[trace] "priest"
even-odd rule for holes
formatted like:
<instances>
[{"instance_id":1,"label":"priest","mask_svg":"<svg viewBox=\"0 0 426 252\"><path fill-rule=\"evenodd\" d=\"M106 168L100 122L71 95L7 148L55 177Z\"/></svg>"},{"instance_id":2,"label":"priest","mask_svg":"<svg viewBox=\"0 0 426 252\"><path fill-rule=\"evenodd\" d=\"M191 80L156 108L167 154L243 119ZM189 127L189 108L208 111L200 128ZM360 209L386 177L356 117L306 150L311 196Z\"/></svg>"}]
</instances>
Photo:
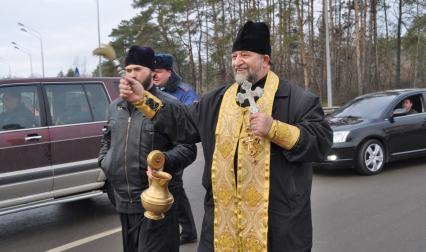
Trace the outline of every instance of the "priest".
<instances>
[{"instance_id":1,"label":"priest","mask_svg":"<svg viewBox=\"0 0 426 252\"><path fill-rule=\"evenodd\" d=\"M311 162L323 160L332 143L332 131L324 118L324 114L318 97L278 77L270 68L271 50L269 28L265 23L248 21L239 31L232 47L232 68L235 78L235 83L221 87L203 96L199 102L187 107L161 100L147 91L135 80L124 78L120 81L120 96L131 102L148 117L152 119L156 128L166 134L174 141L184 143L193 143L202 142L204 153L205 165L202 183L206 190L204 206L205 210L198 252L220 251L243 252L250 251L305 252L311 250L312 240L311 201L312 169Z\"/></svg>"}]
</instances>

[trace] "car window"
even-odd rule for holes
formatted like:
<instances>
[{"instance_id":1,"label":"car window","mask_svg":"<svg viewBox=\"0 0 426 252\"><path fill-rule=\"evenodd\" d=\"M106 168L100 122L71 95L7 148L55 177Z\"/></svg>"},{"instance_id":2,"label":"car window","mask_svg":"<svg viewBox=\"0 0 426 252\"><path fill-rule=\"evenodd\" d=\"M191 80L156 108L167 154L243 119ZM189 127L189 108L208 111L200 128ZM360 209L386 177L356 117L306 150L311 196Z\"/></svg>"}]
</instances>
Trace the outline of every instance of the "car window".
<instances>
[{"instance_id":1,"label":"car window","mask_svg":"<svg viewBox=\"0 0 426 252\"><path fill-rule=\"evenodd\" d=\"M408 109L408 107L404 107L404 102L407 102L407 99L409 104L411 103L409 111L407 111L408 114L412 114L425 112L424 107L424 103L423 98L421 94L417 94L419 95L415 95L403 98L393 109L393 111L395 111L399 109ZM401 114L404 115L408 115L406 114Z\"/></svg>"},{"instance_id":2,"label":"car window","mask_svg":"<svg viewBox=\"0 0 426 252\"><path fill-rule=\"evenodd\" d=\"M85 84L84 86L90 106L95 121L105 121L107 120L107 116L109 104L109 101L106 94L102 84Z\"/></svg>"},{"instance_id":3,"label":"car window","mask_svg":"<svg viewBox=\"0 0 426 252\"><path fill-rule=\"evenodd\" d=\"M75 124L78 123L92 122L93 118L92 113L89 106L86 93L82 85L76 84L74 85L46 85L46 89L49 105L49 109L51 116L53 125Z\"/></svg>"},{"instance_id":4,"label":"car window","mask_svg":"<svg viewBox=\"0 0 426 252\"><path fill-rule=\"evenodd\" d=\"M380 116L386 108L389 108L389 105L396 96L387 94L378 94L376 95L362 96L354 99L347 103L339 109L332 114L333 117L357 117L373 119L375 118L379 118Z\"/></svg>"},{"instance_id":5,"label":"car window","mask_svg":"<svg viewBox=\"0 0 426 252\"><path fill-rule=\"evenodd\" d=\"M40 105L36 86L30 85L32 86L22 86L4 87L0 88L0 131L30 128L41 126L40 115Z\"/></svg>"}]
</instances>

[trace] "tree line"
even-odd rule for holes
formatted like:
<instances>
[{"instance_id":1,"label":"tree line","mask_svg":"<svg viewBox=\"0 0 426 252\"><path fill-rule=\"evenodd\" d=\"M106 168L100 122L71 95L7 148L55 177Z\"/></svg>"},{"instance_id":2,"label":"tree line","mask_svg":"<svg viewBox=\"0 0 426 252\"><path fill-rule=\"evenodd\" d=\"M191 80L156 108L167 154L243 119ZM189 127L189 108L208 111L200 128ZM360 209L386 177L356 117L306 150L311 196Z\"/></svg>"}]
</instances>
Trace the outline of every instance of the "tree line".
<instances>
[{"instance_id":1,"label":"tree line","mask_svg":"<svg viewBox=\"0 0 426 252\"><path fill-rule=\"evenodd\" d=\"M175 59L175 70L187 82L193 84L199 94L234 81L231 67L231 52L232 42L241 26L248 20L265 22L270 26L272 51L272 69L282 78L298 84L320 96L324 102L326 95L326 52L325 48L326 1L328 5L332 87L336 106L355 96L378 90L401 88L426 87L426 2L418 0L245 0L153 0L134 0L133 7L139 9L140 13L131 19L122 21L110 34L111 44L116 50L118 58L123 62L126 51L133 44L151 46L156 52L171 53ZM117 76L111 62L103 62L103 76ZM97 76L97 68L93 73Z\"/></svg>"}]
</instances>

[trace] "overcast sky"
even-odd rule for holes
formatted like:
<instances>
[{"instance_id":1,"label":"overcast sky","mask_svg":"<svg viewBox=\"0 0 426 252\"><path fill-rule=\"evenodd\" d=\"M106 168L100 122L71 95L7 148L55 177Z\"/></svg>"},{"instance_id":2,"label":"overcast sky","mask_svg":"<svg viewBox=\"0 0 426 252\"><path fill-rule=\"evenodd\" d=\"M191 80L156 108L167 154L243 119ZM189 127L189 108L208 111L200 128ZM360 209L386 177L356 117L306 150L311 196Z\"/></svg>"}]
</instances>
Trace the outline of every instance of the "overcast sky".
<instances>
[{"instance_id":1,"label":"overcast sky","mask_svg":"<svg viewBox=\"0 0 426 252\"><path fill-rule=\"evenodd\" d=\"M10 67L12 76L21 77L30 77L30 60L27 54L14 48L11 42L15 42L21 47L28 49L32 56L33 74L40 77L42 72L40 42L37 38L21 31L17 23L20 22L42 34L44 52L45 72L46 77L55 77L62 70L65 74L69 68L79 67L81 73L91 74L98 63L98 58L92 55L92 50L98 46L97 14L96 9L96 0L0 0L0 78L8 76ZM136 15L138 11L131 7L132 0L99 0L100 12L100 25L101 43L106 43L111 40L108 36L113 28L117 27L122 20L128 20Z\"/></svg>"}]
</instances>

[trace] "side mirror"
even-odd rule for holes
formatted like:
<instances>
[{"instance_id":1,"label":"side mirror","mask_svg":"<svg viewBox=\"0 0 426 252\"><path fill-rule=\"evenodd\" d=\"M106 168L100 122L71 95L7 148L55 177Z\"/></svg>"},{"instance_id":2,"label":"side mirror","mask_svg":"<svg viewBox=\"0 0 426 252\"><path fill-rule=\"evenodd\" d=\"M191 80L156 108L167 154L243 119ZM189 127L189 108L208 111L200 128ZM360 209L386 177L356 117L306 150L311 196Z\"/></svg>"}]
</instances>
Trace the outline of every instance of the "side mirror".
<instances>
[{"instance_id":1,"label":"side mirror","mask_svg":"<svg viewBox=\"0 0 426 252\"><path fill-rule=\"evenodd\" d=\"M407 112L404 108L397 108L399 109L395 109L389 119L389 120L392 124L394 122L394 118L397 117L402 116L408 113Z\"/></svg>"},{"instance_id":2,"label":"side mirror","mask_svg":"<svg viewBox=\"0 0 426 252\"><path fill-rule=\"evenodd\" d=\"M397 116L401 116L407 114L407 113L406 109L402 108L397 108L399 109L395 109L393 112L393 116L395 117Z\"/></svg>"}]
</instances>

